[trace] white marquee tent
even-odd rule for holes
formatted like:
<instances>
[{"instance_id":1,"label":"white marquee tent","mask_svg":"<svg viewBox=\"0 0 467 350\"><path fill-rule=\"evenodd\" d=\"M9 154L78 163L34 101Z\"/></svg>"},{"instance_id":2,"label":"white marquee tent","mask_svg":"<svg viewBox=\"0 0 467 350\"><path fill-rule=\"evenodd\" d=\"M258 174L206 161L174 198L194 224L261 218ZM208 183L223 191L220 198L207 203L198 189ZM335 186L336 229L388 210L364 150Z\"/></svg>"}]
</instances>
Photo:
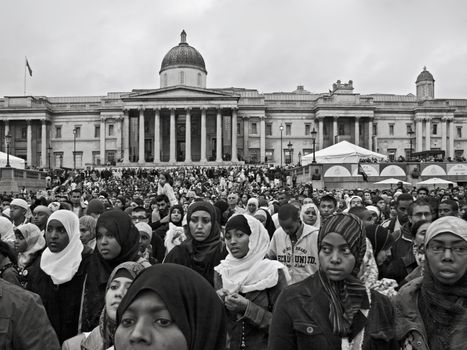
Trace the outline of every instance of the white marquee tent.
<instances>
[{"instance_id":1,"label":"white marquee tent","mask_svg":"<svg viewBox=\"0 0 467 350\"><path fill-rule=\"evenodd\" d=\"M21 158L13 156L10 153L9 157L9 161L10 165L12 168L25 169L25 160ZM7 153L1 152L0 153L0 168L5 167L7 163Z\"/></svg>"},{"instance_id":2,"label":"white marquee tent","mask_svg":"<svg viewBox=\"0 0 467 350\"><path fill-rule=\"evenodd\" d=\"M338 164L343 163L357 163L363 159L370 159L374 158L380 161L385 160L389 157L385 155L370 151L364 148L355 145L347 141L342 141L338 143L321 150L315 152L316 163L334 163ZM313 157L313 153L302 156L302 165L306 165L312 163Z\"/></svg>"}]
</instances>

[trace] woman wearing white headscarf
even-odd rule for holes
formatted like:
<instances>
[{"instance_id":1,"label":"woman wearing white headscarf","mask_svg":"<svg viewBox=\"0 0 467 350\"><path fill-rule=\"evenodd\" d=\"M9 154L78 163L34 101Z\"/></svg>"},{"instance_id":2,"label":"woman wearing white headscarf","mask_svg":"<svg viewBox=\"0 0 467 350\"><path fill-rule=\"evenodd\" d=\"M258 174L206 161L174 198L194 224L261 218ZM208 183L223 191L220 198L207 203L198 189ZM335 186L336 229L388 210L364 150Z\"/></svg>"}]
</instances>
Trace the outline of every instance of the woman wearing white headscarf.
<instances>
[{"instance_id":1,"label":"woman wearing white headscarf","mask_svg":"<svg viewBox=\"0 0 467 350\"><path fill-rule=\"evenodd\" d=\"M35 260L41 255L42 251L45 247L45 240L40 230L35 224L27 223L16 229L15 232L16 239L15 244L15 249L18 253L18 266L21 271L25 271L30 265L34 264Z\"/></svg>"},{"instance_id":2,"label":"woman wearing white headscarf","mask_svg":"<svg viewBox=\"0 0 467 350\"><path fill-rule=\"evenodd\" d=\"M224 237L229 254L219 265L214 268L216 272L214 285L227 310L228 326L228 331L230 342L230 349L240 349L253 348L258 350L267 349L268 331L272 316L272 311L276 300L281 292L286 286L290 277L287 269L281 262L264 259L269 245L269 235L261 222L251 216L244 214L231 216L226 225Z\"/></svg>"},{"instance_id":3,"label":"woman wearing white headscarf","mask_svg":"<svg viewBox=\"0 0 467 350\"><path fill-rule=\"evenodd\" d=\"M40 296L42 300L50 321L61 343L65 340L79 333L79 323L83 286L86 278L87 264L92 250L88 247L84 247L80 239L79 219L73 212L66 210L58 210L49 217L45 232L47 247L31 269L28 288Z\"/></svg>"},{"instance_id":4,"label":"woman wearing white headscarf","mask_svg":"<svg viewBox=\"0 0 467 350\"><path fill-rule=\"evenodd\" d=\"M308 225L313 226L319 229L321 224L321 219L319 210L315 204L311 203L307 203L302 206L300 213L300 218L302 222Z\"/></svg>"},{"instance_id":5,"label":"woman wearing white headscarf","mask_svg":"<svg viewBox=\"0 0 467 350\"><path fill-rule=\"evenodd\" d=\"M252 216L254 216L259 206L259 202L257 198L250 198L247 203L246 212L244 213Z\"/></svg>"}]
</instances>

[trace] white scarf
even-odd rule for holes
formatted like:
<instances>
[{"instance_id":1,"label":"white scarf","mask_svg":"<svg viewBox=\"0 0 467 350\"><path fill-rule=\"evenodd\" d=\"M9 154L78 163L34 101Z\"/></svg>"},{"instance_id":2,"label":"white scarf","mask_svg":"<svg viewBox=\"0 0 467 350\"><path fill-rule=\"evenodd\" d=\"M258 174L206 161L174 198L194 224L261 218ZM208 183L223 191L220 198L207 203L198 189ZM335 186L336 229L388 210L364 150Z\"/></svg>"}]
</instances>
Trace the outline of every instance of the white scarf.
<instances>
[{"instance_id":1,"label":"white scarf","mask_svg":"<svg viewBox=\"0 0 467 350\"><path fill-rule=\"evenodd\" d=\"M66 210L59 210L51 214L48 220L47 225L49 224L51 220L57 220L64 226L69 238L69 243L63 250L57 253L51 252L49 248L45 249L41 257L40 266L45 273L50 276L55 285L59 285L67 282L71 280L77 272L82 260L81 254L84 248L80 239L79 220L77 216L73 212ZM47 236L47 226L46 228L46 234Z\"/></svg>"},{"instance_id":2,"label":"white scarf","mask_svg":"<svg viewBox=\"0 0 467 350\"><path fill-rule=\"evenodd\" d=\"M288 282L291 279L287 269L282 263L264 258L267 252L269 244L269 236L267 231L260 221L249 215L239 214L244 216L248 222L251 232L249 239L249 250L245 257L238 259L232 255L229 248L227 247L229 253L225 259L221 261L219 265L214 268L222 277L223 287L231 293L239 292L246 293L253 291L261 291L273 287L278 284L279 274L279 269L282 269Z\"/></svg>"},{"instance_id":3,"label":"white scarf","mask_svg":"<svg viewBox=\"0 0 467 350\"><path fill-rule=\"evenodd\" d=\"M23 252L18 253L18 267L25 268L30 262L35 253L39 251L45 247L45 240L40 230L36 225L29 223L23 225L18 229L21 233L25 240L27 244L27 249Z\"/></svg>"}]
</instances>

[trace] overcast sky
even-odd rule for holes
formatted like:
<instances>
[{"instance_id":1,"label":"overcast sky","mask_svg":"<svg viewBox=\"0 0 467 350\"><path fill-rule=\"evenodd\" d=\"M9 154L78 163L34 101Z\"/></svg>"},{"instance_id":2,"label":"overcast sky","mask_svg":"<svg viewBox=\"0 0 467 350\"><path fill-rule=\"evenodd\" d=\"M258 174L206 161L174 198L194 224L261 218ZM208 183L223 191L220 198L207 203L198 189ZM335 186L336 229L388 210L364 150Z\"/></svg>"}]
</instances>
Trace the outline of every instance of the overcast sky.
<instances>
[{"instance_id":1,"label":"overcast sky","mask_svg":"<svg viewBox=\"0 0 467 350\"><path fill-rule=\"evenodd\" d=\"M327 92L336 80L354 80L355 92L363 94L380 93L406 94L415 92L415 79L424 66L435 76L435 97L467 98L467 1L461 0L192 0L84 0L76 1L54 0L4 0L0 8L0 96L23 95L24 57L28 57L34 75L27 82L27 94L51 96L104 95L112 91L159 88L159 68L164 55L180 42L180 31L186 30L188 43L203 55L208 73L206 86L214 88L229 87L254 88L261 92L292 91L299 85L312 92Z\"/></svg>"}]
</instances>

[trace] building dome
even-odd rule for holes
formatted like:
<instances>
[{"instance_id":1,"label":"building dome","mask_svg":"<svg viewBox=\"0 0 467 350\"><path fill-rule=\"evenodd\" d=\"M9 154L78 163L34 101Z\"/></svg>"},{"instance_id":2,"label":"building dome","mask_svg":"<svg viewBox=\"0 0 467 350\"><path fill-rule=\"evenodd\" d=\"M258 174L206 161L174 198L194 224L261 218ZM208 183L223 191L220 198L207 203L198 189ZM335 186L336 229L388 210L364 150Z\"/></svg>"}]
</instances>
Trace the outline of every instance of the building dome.
<instances>
[{"instance_id":1,"label":"building dome","mask_svg":"<svg viewBox=\"0 0 467 350\"><path fill-rule=\"evenodd\" d=\"M181 41L178 46L173 47L165 56L162 61L161 68L159 73L172 68L192 68L200 70L206 74L207 73L204 60L202 56L196 49L189 45L186 41L186 32L183 30L181 34Z\"/></svg>"},{"instance_id":2,"label":"building dome","mask_svg":"<svg viewBox=\"0 0 467 350\"><path fill-rule=\"evenodd\" d=\"M429 81L434 82L434 79L432 75L429 71L426 70L426 67L424 67L422 72L418 75L416 82L417 83L421 82L422 81Z\"/></svg>"}]
</instances>

